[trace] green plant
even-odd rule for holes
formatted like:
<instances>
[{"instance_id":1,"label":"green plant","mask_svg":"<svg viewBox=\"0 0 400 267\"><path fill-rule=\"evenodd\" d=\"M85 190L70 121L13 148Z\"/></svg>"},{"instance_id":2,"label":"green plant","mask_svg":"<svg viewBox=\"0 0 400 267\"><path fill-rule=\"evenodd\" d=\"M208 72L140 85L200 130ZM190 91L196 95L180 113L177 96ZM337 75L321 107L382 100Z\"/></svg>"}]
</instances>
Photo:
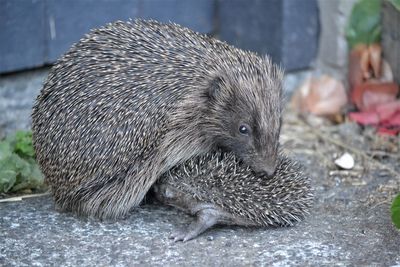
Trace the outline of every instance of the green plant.
<instances>
[{"instance_id":1,"label":"green plant","mask_svg":"<svg viewBox=\"0 0 400 267\"><path fill-rule=\"evenodd\" d=\"M400 11L400 0L387 0L399 11Z\"/></svg>"},{"instance_id":2,"label":"green plant","mask_svg":"<svg viewBox=\"0 0 400 267\"><path fill-rule=\"evenodd\" d=\"M400 194L398 194L393 201L391 208L391 213L392 221L397 228L400 229Z\"/></svg>"},{"instance_id":3,"label":"green plant","mask_svg":"<svg viewBox=\"0 0 400 267\"><path fill-rule=\"evenodd\" d=\"M381 27L380 20L381 0L360 0L354 5L346 30L346 36L349 44L351 48L358 44L370 44L379 42L381 37Z\"/></svg>"},{"instance_id":4,"label":"green plant","mask_svg":"<svg viewBox=\"0 0 400 267\"><path fill-rule=\"evenodd\" d=\"M43 177L35 161L35 155L32 143L32 133L29 131L19 131L14 134L9 136L2 141L0 141L0 192L4 193L17 191L25 189L39 189L44 188Z\"/></svg>"}]
</instances>

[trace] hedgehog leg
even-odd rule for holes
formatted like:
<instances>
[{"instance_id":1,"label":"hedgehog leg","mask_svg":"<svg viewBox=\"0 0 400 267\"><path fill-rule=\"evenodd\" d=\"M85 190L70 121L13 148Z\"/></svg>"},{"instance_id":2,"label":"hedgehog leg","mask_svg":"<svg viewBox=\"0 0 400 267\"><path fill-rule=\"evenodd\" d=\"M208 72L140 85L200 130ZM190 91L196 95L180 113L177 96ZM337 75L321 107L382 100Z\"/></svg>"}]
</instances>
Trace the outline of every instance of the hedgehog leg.
<instances>
[{"instance_id":1,"label":"hedgehog leg","mask_svg":"<svg viewBox=\"0 0 400 267\"><path fill-rule=\"evenodd\" d=\"M218 209L212 208L208 208L200 210L196 213L197 216L195 220L191 223L186 231L182 231L171 235L170 238L175 240L173 242L181 241L185 242L192 239L196 237L219 222L221 218L221 213Z\"/></svg>"}]
</instances>

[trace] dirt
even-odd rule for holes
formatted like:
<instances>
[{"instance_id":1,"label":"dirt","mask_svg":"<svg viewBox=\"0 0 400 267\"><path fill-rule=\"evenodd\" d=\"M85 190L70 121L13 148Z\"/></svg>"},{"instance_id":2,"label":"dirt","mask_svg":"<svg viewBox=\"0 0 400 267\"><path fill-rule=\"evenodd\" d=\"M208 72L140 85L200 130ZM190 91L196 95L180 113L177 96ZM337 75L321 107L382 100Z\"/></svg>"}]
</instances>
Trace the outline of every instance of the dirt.
<instances>
[{"instance_id":1,"label":"dirt","mask_svg":"<svg viewBox=\"0 0 400 267\"><path fill-rule=\"evenodd\" d=\"M333 124L328 120L311 116L301 116L289 110L285 116L285 123L282 131L281 142L286 151L302 161L310 173L319 173L319 178L315 180L317 186L331 189L328 195L331 195L337 199L341 199L349 205L356 206L361 204L370 206L379 205L390 202L396 194L400 192L400 137L384 136L377 135L373 128L363 128L352 122L346 122L339 124ZM345 153L346 151L355 159L355 166L350 170L344 170L335 165L333 161Z\"/></svg>"}]
</instances>

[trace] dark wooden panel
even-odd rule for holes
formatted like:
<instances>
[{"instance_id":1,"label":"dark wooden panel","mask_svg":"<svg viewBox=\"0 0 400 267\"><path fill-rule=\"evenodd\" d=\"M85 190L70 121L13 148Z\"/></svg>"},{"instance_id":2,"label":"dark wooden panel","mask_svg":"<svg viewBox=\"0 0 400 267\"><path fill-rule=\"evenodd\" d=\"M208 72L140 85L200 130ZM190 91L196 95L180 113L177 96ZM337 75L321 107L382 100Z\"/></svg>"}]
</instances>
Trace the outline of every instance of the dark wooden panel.
<instances>
[{"instance_id":1,"label":"dark wooden panel","mask_svg":"<svg viewBox=\"0 0 400 267\"><path fill-rule=\"evenodd\" d=\"M46 51L45 46L45 31L44 27L45 15L45 8L44 1L3 0L0 0L0 73L16 70L35 67L42 65L44 60Z\"/></svg>"},{"instance_id":2,"label":"dark wooden panel","mask_svg":"<svg viewBox=\"0 0 400 267\"><path fill-rule=\"evenodd\" d=\"M0 0L0 41L0 73L35 67L53 63L58 58L67 51L69 47L91 29L116 20L126 20L130 18L150 18L165 22L172 21L200 32L207 33L211 32L213 28L214 0L83 0L36 0L31 1L19 0Z\"/></svg>"},{"instance_id":3,"label":"dark wooden panel","mask_svg":"<svg viewBox=\"0 0 400 267\"><path fill-rule=\"evenodd\" d=\"M134 18L138 15L137 0L87 0L83 1L77 0L47 0L47 18L48 56L45 62L49 63L53 62L75 42L79 40L86 33L90 31L90 29L95 28L116 20L126 20L130 18Z\"/></svg>"},{"instance_id":4,"label":"dark wooden panel","mask_svg":"<svg viewBox=\"0 0 400 267\"><path fill-rule=\"evenodd\" d=\"M202 33L210 33L213 29L214 13L215 1L213 0L140 0L139 9L139 16L148 19L155 19L162 22L174 22L181 25Z\"/></svg>"},{"instance_id":5,"label":"dark wooden panel","mask_svg":"<svg viewBox=\"0 0 400 267\"><path fill-rule=\"evenodd\" d=\"M216 33L217 37L245 50L251 50L262 54L270 54L275 62L282 63L289 70L298 69L309 66L315 55L317 49L318 29L318 14L316 0L197 0L41 0L0 0L0 69L0 73L25 69L52 63L75 42L91 29L116 20L125 20L129 18L150 18L165 22L172 21L203 33Z\"/></svg>"},{"instance_id":6,"label":"dark wooden panel","mask_svg":"<svg viewBox=\"0 0 400 267\"><path fill-rule=\"evenodd\" d=\"M269 54L275 63L281 63L288 71L309 67L317 52L318 40L318 10L316 0L249 0L245 1L239 0L218 0L219 35L221 39L240 48L257 52L262 55Z\"/></svg>"},{"instance_id":7,"label":"dark wooden panel","mask_svg":"<svg viewBox=\"0 0 400 267\"><path fill-rule=\"evenodd\" d=\"M282 0L250 0L246 1L238 0L219 0L218 5L218 32L221 39L240 48L257 52L262 55L269 54L275 62L280 62L281 57L282 35Z\"/></svg>"},{"instance_id":8,"label":"dark wooden panel","mask_svg":"<svg viewBox=\"0 0 400 267\"><path fill-rule=\"evenodd\" d=\"M315 58L318 48L318 37L319 29L318 8L316 0L303 0L299 1L293 0L283 0L283 34L282 42L283 40L281 56L282 54L282 63L285 68L289 70L306 68L310 66L310 64Z\"/></svg>"}]
</instances>

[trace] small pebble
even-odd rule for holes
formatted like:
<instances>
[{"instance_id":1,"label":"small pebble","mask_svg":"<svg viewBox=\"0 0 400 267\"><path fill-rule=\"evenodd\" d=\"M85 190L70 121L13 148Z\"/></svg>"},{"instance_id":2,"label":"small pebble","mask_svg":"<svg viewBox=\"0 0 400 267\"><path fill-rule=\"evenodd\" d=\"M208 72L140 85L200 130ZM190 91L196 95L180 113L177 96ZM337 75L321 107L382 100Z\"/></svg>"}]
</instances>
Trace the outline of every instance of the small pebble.
<instances>
[{"instance_id":1,"label":"small pebble","mask_svg":"<svg viewBox=\"0 0 400 267\"><path fill-rule=\"evenodd\" d=\"M355 163L354 160L354 159L350 154L346 152L340 157L333 162L338 166L343 169L349 170L353 168Z\"/></svg>"}]
</instances>

